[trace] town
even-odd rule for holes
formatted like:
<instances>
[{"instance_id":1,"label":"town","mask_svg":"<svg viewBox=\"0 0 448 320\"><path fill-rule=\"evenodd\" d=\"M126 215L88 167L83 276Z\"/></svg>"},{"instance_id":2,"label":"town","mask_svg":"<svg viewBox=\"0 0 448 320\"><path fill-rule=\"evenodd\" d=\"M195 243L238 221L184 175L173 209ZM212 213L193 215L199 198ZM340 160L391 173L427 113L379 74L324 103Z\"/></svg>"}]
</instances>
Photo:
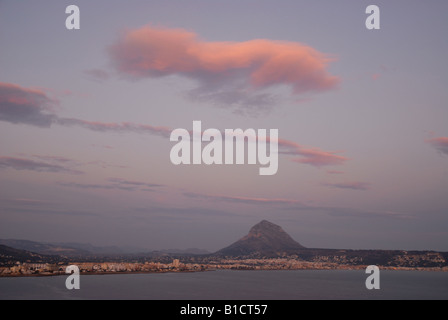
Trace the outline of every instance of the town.
<instances>
[{"instance_id":1,"label":"town","mask_svg":"<svg viewBox=\"0 0 448 320\"><path fill-rule=\"evenodd\" d=\"M170 262L166 261L168 257L161 259L152 259L155 261L135 262L84 262L68 261L53 263L39 263L17 262L12 265L0 267L0 277L29 276L45 276L66 275L65 270L68 265L76 265L82 274L109 274L142 273L190 272L200 272L222 270L335 270L360 270L368 267L358 258L352 258L336 256L332 257L326 256L316 256L310 261L303 260L295 256L276 258L248 258L184 257L182 263L180 259L174 259ZM419 255L406 255L392 263L378 266L383 270L407 270L430 271L440 271L447 272L448 268L443 258L436 253L428 253L423 257ZM431 265L426 267L420 266L423 259Z\"/></svg>"},{"instance_id":2,"label":"town","mask_svg":"<svg viewBox=\"0 0 448 320\"><path fill-rule=\"evenodd\" d=\"M73 252L73 248L47 245L46 248L53 248L52 254L45 254L16 249L0 244L0 277L65 275L67 266L73 265L77 266L81 274L157 273L176 272L198 272L222 270L335 270L339 269L350 270L364 269L368 266L373 265L385 270L409 270L448 271L448 252L391 250L367 250L306 248L294 240L279 226L264 220L251 228L248 235L227 247L216 252L207 254L154 252L127 254L101 254L78 252ZM34 248L45 247L45 245L33 242ZM5 241L13 245L20 245L20 241Z\"/></svg>"}]
</instances>

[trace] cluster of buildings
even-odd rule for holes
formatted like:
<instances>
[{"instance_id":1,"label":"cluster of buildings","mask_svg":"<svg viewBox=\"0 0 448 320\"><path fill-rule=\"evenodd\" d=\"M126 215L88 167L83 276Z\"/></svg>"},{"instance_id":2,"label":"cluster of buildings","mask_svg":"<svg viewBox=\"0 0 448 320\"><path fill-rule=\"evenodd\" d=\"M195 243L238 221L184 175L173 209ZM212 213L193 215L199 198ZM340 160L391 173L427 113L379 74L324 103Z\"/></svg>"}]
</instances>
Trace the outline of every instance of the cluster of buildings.
<instances>
[{"instance_id":1,"label":"cluster of buildings","mask_svg":"<svg viewBox=\"0 0 448 320\"><path fill-rule=\"evenodd\" d=\"M0 276L52 275L64 275L68 265L76 265L82 274L132 273L179 272L194 272L216 270L304 270L365 269L367 265L363 263L361 257L333 256L326 256L315 256L310 260L305 261L296 256L277 258L213 258L209 257L203 260L196 258L185 259L184 264L178 259L162 262L153 261L137 262L86 262L32 263L24 263L18 262L11 266L0 267ZM415 254L407 253L395 256L388 264L379 267L386 269L419 270L427 270L448 271L444 258L439 253Z\"/></svg>"},{"instance_id":2,"label":"cluster of buildings","mask_svg":"<svg viewBox=\"0 0 448 320\"><path fill-rule=\"evenodd\" d=\"M134 272L174 272L203 271L207 270L207 266L196 264L187 264L181 263L178 259L174 259L171 264L165 264L158 262L132 263L122 262L109 262L105 263L95 262L90 262L70 263L70 265L76 265L79 269L81 273L110 273L125 272L129 273ZM66 274L65 272L68 264L28 263L23 263L17 262L16 265L8 267L0 267L0 276L14 276L37 275L57 275Z\"/></svg>"},{"instance_id":3,"label":"cluster of buildings","mask_svg":"<svg viewBox=\"0 0 448 320\"><path fill-rule=\"evenodd\" d=\"M30 275L34 275L38 274L43 275L50 275L57 274L60 272L65 272L65 267L61 265L56 264L40 263L23 263L17 262L14 266L4 267L0 267L0 276L9 276Z\"/></svg>"},{"instance_id":4,"label":"cluster of buildings","mask_svg":"<svg viewBox=\"0 0 448 320\"><path fill-rule=\"evenodd\" d=\"M178 259L174 259L171 264L166 264L158 262L132 263L119 263L115 262L99 263L74 263L72 264L77 265L81 273L102 273L125 272L175 272L198 271L205 271L205 266L197 264L187 264L181 263Z\"/></svg>"},{"instance_id":5,"label":"cluster of buildings","mask_svg":"<svg viewBox=\"0 0 448 320\"><path fill-rule=\"evenodd\" d=\"M315 256L311 261L307 261L296 258L289 257L285 258L246 259L222 259L213 261L209 261L209 267L213 269L246 270L337 270L358 270L365 269L369 265L362 263L362 259L357 257L337 256L332 257L324 256ZM387 265L378 265L382 270L412 270L435 271L448 271L448 266L442 266L445 260L436 254L428 253L432 259L418 255L408 255L400 257L400 261L395 261ZM423 268L422 262L432 262Z\"/></svg>"},{"instance_id":6,"label":"cluster of buildings","mask_svg":"<svg viewBox=\"0 0 448 320\"><path fill-rule=\"evenodd\" d=\"M287 258L270 258L268 259L226 259L210 264L210 267L217 269L242 270L315 270L317 269L322 270L329 269L327 270L336 269L357 269L358 267L351 265L347 265L331 262L313 262Z\"/></svg>"},{"instance_id":7,"label":"cluster of buildings","mask_svg":"<svg viewBox=\"0 0 448 320\"><path fill-rule=\"evenodd\" d=\"M391 263L395 265L403 265L407 266L411 268L415 267L416 268L423 265L429 266L433 267L445 263L445 259L440 253L436 252L428 252L424 254L407 252L405 251L403 255L396 255Z\"/></svg>"}]
</instances>

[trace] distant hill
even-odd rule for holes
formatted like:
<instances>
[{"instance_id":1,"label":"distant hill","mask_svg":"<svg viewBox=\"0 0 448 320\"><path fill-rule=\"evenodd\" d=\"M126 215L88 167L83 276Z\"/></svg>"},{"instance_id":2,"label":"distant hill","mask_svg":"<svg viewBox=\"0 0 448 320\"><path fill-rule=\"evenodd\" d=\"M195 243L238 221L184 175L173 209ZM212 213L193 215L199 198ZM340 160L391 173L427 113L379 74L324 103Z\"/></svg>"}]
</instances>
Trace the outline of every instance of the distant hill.
<instances>
[{"instance_id":1,"label":"distant hill","mask_svg":"<svg viewBox=\"0 0 448 320\"><path fill-rule=\"evenodd\" d=\"M75 248L67 246L43 243L26 240L4 239L0 239L0 245L4 245L16 249L28 251L43 255L51 255L74 256L78 256L88 254L90 253L88 251Z\"/></svg>"},{"instance_id":2,"label":"distant hill","mask_svg":"<svg viewBox=\"0 0 448 320\"><path fill-rule=\"evenodd\" d=\"M37 253L43 255L56 255L74 258L77 257L83 257L83 258L99 256L121 256L121 257L138 255L145 256L179 256L200 255L211 254L208 251L194 248L186 249L172 249L166 250L148 251L140 248L128 247L106 246L99 247L86 243L44 243L26 240L6 239L0 239L0 245L4 245L13 248Z\"/></svg>"},{"instance_id":3,"label":"distant hill","mask_svg":"<svg viewBox=\"0 0 448 320\"><path fill-rule=\"evenodd\" d=\"M50 261L53 257L43 255L28 251L14 248L3 245L0 244L0 265L9 265L13 264L17 261L24 262L35 262Z\"/></svg>"},{"instance_id":4,"label":"distant hill","mask_svg":"<svg viewBox=\"0 0 448 320\"><path fill-rule=\"evenodd\" d=\"M51 245L57 246L61 248L71 249L75 249L78 253L83 254L122 254L127 253L126 251L116 246L104 246L98 247L93 245L89 243L75 243L69 242L71 243L55 243Z\"/></svg>"},{"instance_id":5,"label":"distant hill","mask_svg":"<svg viewBox=\"0 0 448 320\"><path fill-rule=\"evenodd\" d=\"M222 256L245 256L249 255L278 256L284 254L293 254L300 250L305 248L293 239L279 226L265 220L252 227L246 236L229 246L216 252L215 255Z\"/></svg>"}]
</instances>

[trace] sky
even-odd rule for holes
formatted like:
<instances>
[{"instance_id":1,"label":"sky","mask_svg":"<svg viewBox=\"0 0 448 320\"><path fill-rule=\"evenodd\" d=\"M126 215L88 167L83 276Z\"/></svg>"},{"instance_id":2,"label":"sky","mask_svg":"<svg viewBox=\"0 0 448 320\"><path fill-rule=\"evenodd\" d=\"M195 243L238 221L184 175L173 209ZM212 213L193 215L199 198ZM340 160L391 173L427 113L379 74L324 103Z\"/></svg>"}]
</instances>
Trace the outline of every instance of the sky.
<instances>
[{"instance_id":1,"label":"sky","mask_svg":"<svg viewBox=\"0 0 448 320\"><path fill-rule=\"evenodd\" d=\"M448 3L444 1L269 1L265 0L189 1L121 1L1 0L0 9L0 238L53 242L80 242L98 245L134 246L150 250L200 248L215 252L245 235L253 225L265 219L282 226L293 238L308 248L435 250L448 251L448 110L447 73L448 43L446 39ZM278 129L278 171L275 175L259 176L259 165L173 165L169 153L176 143L169 140L171 132L178 127L191 131L194 121L201 121L203 129ZM366 29L366 7L374 3L380 10L380 29ZM80 29L66 29L66 6L77 5L80 11Z\"/></svg>"}]
</instances>

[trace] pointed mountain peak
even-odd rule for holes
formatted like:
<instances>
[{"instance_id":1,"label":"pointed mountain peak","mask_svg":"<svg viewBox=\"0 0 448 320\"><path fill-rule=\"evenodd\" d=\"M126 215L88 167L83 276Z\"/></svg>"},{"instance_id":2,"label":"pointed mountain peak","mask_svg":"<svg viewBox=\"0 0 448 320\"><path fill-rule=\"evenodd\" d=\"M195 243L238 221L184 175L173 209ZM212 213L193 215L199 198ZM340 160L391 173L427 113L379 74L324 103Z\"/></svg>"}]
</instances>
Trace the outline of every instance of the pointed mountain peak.
<instances>
[{"instance_id":1,"label":"pointed mountain peak","mask_svg":"<svg viewBox=\"0 0 448 320\"><path fill-rule=\"evenodd\" d=\"M282 228L281 227L266 220L262 220L261 222L253 226L250 231L249 234L253 233L268 232L284 232Z\"/></svg>"},{"instance_id":2,"label":"pointed mountain peak","mask_svg":"<svg viewBox=\"0 0 448 320\"><path fill-rule=\"evenodd\" d=\"M292 253L296 252L304 247L290 237L281 227L266 220L264 220L252 227L247 235L238 241L228 247L217 252L217 254L222 255L234 256L253 255L253 254L257 255L274 256L286 253Z\"/></svg>"}]
</instances>

